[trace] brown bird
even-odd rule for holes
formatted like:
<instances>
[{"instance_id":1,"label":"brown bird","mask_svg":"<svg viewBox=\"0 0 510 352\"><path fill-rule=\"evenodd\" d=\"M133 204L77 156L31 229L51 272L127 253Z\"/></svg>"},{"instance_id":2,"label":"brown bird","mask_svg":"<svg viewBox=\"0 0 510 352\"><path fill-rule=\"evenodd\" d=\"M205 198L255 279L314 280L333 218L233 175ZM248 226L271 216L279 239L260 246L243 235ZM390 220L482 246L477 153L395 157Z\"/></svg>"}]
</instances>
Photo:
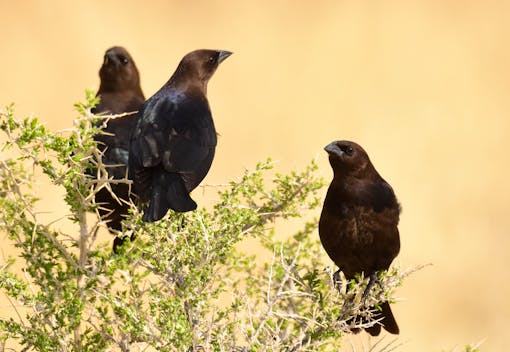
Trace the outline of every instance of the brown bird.
<instances>
[{"instance_id":1,"label":"brown bird","mask_svg":"<svg viewBox=\"0 0 510 352\"><path fill-rule=\"evenodd\" d=\"M186 212L196 209L197 205L189 194L203 179L211 167L217 142L216 132L206 94L207 84L220 63L233 53L219 50L196 50L183 57L176 70L167 83L144 104L131 139L129 155L129 175L133 182L133 188L135 193L145 205L143 221L152 222L160 219L171 209L177 212Z\"/></svg>"},{"instance_id":2,"label":"brown bird","mask_svg":"<svg viewBox=\"0 0 510 352\"><path fill-rule=\"evenodd\" d=\"M100 102L91 112L104 115L120 114L128 112L137 112L145 100L140 84L139 72L130 54L122 47L112 47L106 51L99 73L101 81L97 94L100 98ZM108 177L118 180L126 179L129 148L129 139L137 118L136 113L126 116L109 120L101 133L93 137L98 143L98 147L103 154L102 161L108 173ZM111 233L116 234L122 230L121 222L128 213L129 207L128 203L130 190L129 185L125 183L111 183L110 186L117 199L106 188L102 188L95 196L96 203L100 204L99 212L102 219L107 221L107 226ZM117 236L114 241L113 249L116 253L116 247L124 242Z\"/></svg>"},{"instance_id":3,"label":"brown bird","mask_svg":"<svg viewBox=\"0 0 510 352\"><path fill-rule=\"evenodd\" d=\"M377 172L363 148L354 142L346 141L335 141L325 146L334 175L325 199L319 223L319 234L321 242L328 255L344 274L347 280L353 280L357 274L363 273L365 277L370 276L370 281L363 295L365 299L372 285L378 281L377 272L387 270L400 249L400 243L398 227L400 207L392 188ZM388 302L380 304L381 311L376 313L375 319L382 319L379 323L389 332L393 334L399 334L399 329ZM364 329L373 336L380 335L381 325L375 325Z\"/></svg>"}]
</instances>

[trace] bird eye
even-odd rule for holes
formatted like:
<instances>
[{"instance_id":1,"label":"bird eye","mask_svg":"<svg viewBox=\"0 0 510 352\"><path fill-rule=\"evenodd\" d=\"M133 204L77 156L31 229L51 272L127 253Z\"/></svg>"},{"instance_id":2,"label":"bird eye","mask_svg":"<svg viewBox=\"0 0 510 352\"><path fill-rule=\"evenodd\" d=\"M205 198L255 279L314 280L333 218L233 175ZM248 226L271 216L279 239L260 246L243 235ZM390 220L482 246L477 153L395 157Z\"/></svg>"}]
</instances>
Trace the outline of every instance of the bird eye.
<instances>
[{"instance_id":1,"label":"bird eye","mask_svg":"<svg viewBox=\"0 0 510 352\"><path fill-rule=\"evenodd\" d=\"M210 56L208 59L208 62L212 64L215 63L216 59L214 56Z\"/></svg>"},{"instance_id":2,"label":"bird eye","mask_svg":"<svg viewBox=\"0 0 510 352\"><path fill-rule=\"evenodd\" d=\"M340 146L340 149L345 153L350 156L351 155L353 154L354 150L351 146Z\"/></svg>"},{"instance_id":3,"label":"bird eye","mask_svg":"<svg viewBox=\"0 0 510 352\"><path fill-rule=\"evenodd\" d=\"M124 57L120 57L120 60L123 65L125 65L129 62L127 58Z\"/></svg>"}]
</instances>

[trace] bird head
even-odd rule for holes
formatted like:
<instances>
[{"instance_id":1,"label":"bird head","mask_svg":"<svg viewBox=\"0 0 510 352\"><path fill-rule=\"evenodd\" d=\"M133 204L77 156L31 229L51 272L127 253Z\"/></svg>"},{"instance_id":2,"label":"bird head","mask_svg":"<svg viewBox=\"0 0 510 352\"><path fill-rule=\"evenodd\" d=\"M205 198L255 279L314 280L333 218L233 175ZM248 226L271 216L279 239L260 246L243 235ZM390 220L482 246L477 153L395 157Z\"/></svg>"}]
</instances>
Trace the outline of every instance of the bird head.
<instances>
[{"instance_id":1,"label":"bird head","mask_svg":"<svg viewBox=\"0 0 510 352\"><path fill-rule=\"evenodd\" d=\"M354 176L363 176L366 170L371 167L371 163L367 154L361 146L354 142L342 140L332 142L324 148L329 156L329 160L335 174Z\"/></svg>"},{"instance_id":2,"label":"bird head","mask_svg":"<svg viewBox=\"0 0 510 352\"><path fill-rule=\"evenodd\" d=\"M139 86L139 73L133 60L125 48L121 47L113 47L105 51L104 60L99 73L101 80L101 85L100 90L122 90L130 87L135 88Z\"/></svg>"},{"instance_id":3,"label":"bird head","mask_svg":"<svg viewBox=\"0 0 510 352\"><path fill-rule=\"evenodd\" d=\"M173 77L172 77L174 81L185 80L189 80L201 82L204 87L212 76L221 62L222 62L232 54L232 52L223 50L219 50L199 49L201 50L196 50L189 53L183 57Z\"/></svg>"}]
</instances>

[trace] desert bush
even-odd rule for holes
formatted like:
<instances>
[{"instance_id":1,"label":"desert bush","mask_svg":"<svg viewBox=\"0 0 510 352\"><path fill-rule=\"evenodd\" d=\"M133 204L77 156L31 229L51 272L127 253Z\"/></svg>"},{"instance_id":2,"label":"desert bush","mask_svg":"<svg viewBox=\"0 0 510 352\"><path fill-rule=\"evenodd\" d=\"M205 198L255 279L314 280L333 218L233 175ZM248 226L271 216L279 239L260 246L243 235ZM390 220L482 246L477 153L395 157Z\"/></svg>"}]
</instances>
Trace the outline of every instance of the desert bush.
<instances>
[{"instance_id":1,"label":"desert bush","mask_svg":"<svg viewBox=\"0 0 510 352\"><path fill-rule=\"evenodd\" d=\"M99 218L91 223L87 213L96 212L100 204L95 204L93 194L110 183L92 136L98 132L97 121L115 117L92 116L90 110L97 102L93 92L87 92L86 103L76 104L78 115L69 131L51 132L35 118L16 119L12 105L0 111L0 128L4 134L0 164L0 230L19 251L19 257L5 259L0 265L0 288L18 311L17 318L0 318L0 348L14 342L26 351L336 351L342 342L342 337L352 327L347 323L362 307L361 295L366 285L365 279L336 285L332 280L333 268L323 265L329 262L317 238L317 219L310 217L320 205L324 181L317 177L317 165L313 161L302 170L285 174L275 174L271 160L259 163L222 187L218 186L215 204L184 214L170 213L162 221L144 224L135 204L130 215L124 222L124 236L136 235L136 241L126 241L118 255L111 252L111 243L98 243L97 232L104 224ZM64 215L77 224L78 233L65 233L52 223L44 223L35 209L38 201L34 185L43 175L54 185L63 189L70 213ZM392 298L392 292L412 270L393 269L381 275L384 290L376 286L365 303L370 306ZM275 232L274 222L285 222L292 218L300 219L302 229L292 234ZM265 254L256 256L241 250L238 244L246 240L257 244ZM17 272L11 265L16 261L22 261L23 272Z\"/></svg>"}]
</instances>

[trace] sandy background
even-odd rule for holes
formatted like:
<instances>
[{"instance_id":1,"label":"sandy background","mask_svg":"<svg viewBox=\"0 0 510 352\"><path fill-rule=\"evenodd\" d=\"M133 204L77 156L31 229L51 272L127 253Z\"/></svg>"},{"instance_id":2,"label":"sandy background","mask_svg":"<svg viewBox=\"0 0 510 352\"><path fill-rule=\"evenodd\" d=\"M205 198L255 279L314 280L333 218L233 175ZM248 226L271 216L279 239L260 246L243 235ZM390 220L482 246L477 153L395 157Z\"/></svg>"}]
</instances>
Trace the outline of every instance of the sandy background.
<instances>
[{"instance_id":1,"label":"sandy background","mask_svg":"<svg viewBox=\"0 0 510 352\"><path fill-rule=\"evenodd\" d=\"M508 181L510 136L510 75L509 64L510 3L501 1L275 1L170 1L162 2L96 1L0 1L0 105L16 102L18 117L34 113L52 129L69 128L75 115L72 103L83 100L85 88L99 88L98 72L105 49L116 44L127 47L137 63L146 97L152 95L169 77L182 56L195 48L231 49L235 54L223 63L209 84L209 97L220 139L214 163L205 183L223 183L269 156L280 161L279 172L302 167L318 154L322 175L332 177L323 146L335 139L353 139L365 147L377 169L394 187L404 209L401 222L402 251L396 261L405 267L425 263L435 264L411 277L398 293L404 300L393 308L401 329L402 351L444 351L485 339L482 351L504 351L510 317L509 244L510 216L509 211L510 185ZM65 210L53 190L41 189L50 218L57 219ZM4 237L0 238L3 257L13 251ZM8 314L8 302L0 302L0 315Z\"/></svg>"}]
</instances>

